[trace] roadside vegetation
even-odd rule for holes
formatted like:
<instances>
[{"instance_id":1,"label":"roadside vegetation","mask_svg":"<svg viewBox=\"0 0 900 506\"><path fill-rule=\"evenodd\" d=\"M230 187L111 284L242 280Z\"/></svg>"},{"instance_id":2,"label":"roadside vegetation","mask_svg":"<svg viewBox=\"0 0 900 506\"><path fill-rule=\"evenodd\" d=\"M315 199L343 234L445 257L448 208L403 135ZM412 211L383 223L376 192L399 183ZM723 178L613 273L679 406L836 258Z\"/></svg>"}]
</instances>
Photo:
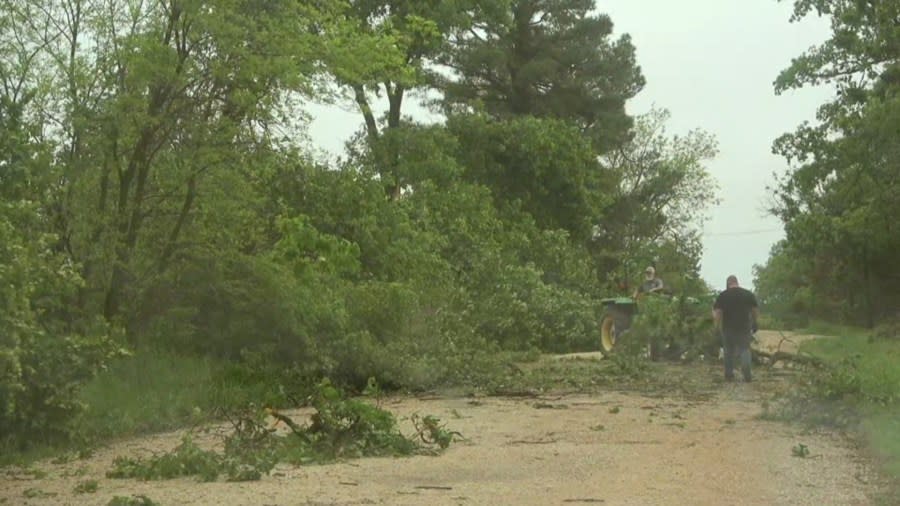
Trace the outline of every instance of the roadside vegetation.
<instances>
[{"instance_id":1,"label":"roadside vegetation","mask_svg":"<svg viewBox=\"0 0 900 506\"><path fill-rule=\"evenodd\" d=\"M798 421L812 428L825 427L847 431L874 460L888 483L883 504L894 504L900 496L900 360L900 334L886 332L886 327L874 331L813 321L809 327L798 332L822 337L802 343L799 352L819 359L824 363L821 367L804 366L794 377L799 388L776 398L767 409L766 416L791 421Z\"/></svg>"},{"instance_id":2,"label":"roadside vegetation","mask_svg":"<svg viewBox=\"0 0 900 506\"><path fill-rule=\"evenodd\" d=\"M832 368L813 381L813 391L818 398L839 403L836 412L844 414L845 418L862 436L870 453L880 462L894 483L896 498L900 498L900 335L882 337L858 330L851 333L836 333L831 337L807 343L802 350L824 359Z\"/></svg>"},{"instance_id":3,"label":"roadside vegetation","mask_svg":"<svg viewBox=\"0 0 900 506\"><path fill-rule=\"evenodd\" d=\"M699 129L679 136L667 133L668 113L660 108L637 117L626 113L626 103L645 86L631 39L614 33L613 21L583 1L455 4L415 1L336 2L277 1L260 10L251 2L172 2L0 0L0 453L6 462L67 449L81 455L103 440L219 420L233 409L296 407L324 378L354 396L373 378L387 391L419 392L448 388L500 390L518 355L594 350L600 298L629 291L643 267L652 263L680 295L706 290L699 276L699 227L717 189L704 164L716 155L716 139ZM306 142L304 102L332 102L358 109L361 127L339 160L322 160ZM441 121L426 125L407 117L406 105L426 92L437 96ZM451 75L435 75L435 64L455 69Z\"/></svg>"},{"instance_id":4,"label":"roadside vegetation","mask_svg":"<svg viewBox=\"0 0 900 506\"><path fill-rule=\"evenodd\" d=\"M459 434L451 431L438 419L430 415L414 416L415 435L400 434L395 417L370 401L350 399L339 389L327 382L321 382L309 397L308 403L315 410L308 422L298 422L274 409L245 408L227 415L233 431L224 439L223 450L204 449L197 445L190 435L185 435L179 445L170 452L148 458L116 457L112 469L106 473L107 478L122 479L158 480L182 477L194 477L202 481L215 481L221 476L230 481L251 481L260 479L280 463L299 465L324 463L368 456L407 456L415 454L434 454L448 447ZM373 379L367 394L378 395L378 389ZM280 423L286 431L277 430Z\"/></svg>"},{"instance_id":5,"label":"roadside vegetation","mask_svg":"<svg viewBox=\"0 0 900 506\"><path fill-rule=\"evenodd\" d=\"M385 392L423 393L440 390L511 395L543 390L633 388L689 391L681 376L643 357L648 349L685 363L708 363L716 344L707 316L709 288L700 276L702 223L718 196L706 164L717 155L716 139L700 129L677 135L667 132L668 112L659 108L636 117L626 113L626 105L646 84L631 40L587 0L448 2L413 0L329 2L310 1L220 2L97 0L0 0L0 453L4 464L50 455L77 459L109 439L227 420L242 411L248 420L321 397L323 381L352 399L370 389L372 377ZM769 322L800 329L819 319L847 327L834 339L806 346L828 364L804 378L811 412L858 426L892 474L897 472L897 328L900 303L894 258L899 249L895 119L900 117L895 23L900 7L828 0L795 1L797 18L816 12L833 18L835 36L796 60L776 81L777 92L831 80L841 92L820 110L821 125L804 125L774 144L792 165L774 184L773 211L785 224L786 236L756 273L755 285ZM211 452L189 442L157 460L121 460L116 474L146 478L170 474L172 459L198 476L256 477L276 462L322 458L336 447L306 429L283 440L258 431L262 450ZM630 294L647 264L656 266L672 297L646 300L627 341L609 360L556 362L545 355L597 350L602 298ZM363 455L413 452L452 440L439 421L424 416L417 442L397 438L389 415L340 396L320 409L346 409L373 422L375 434L351 432ZM331 102L357 108L362 126L339 160L321 160L304 139L309 121L300 103ZM427 92L442 120L427 125L408 118L406 104Z\"/></svg>"},{"instance_id":6,"label":"roadside vegetation","mask_svg":"<svg viewBox=\"0 0 900 506\"><path fill-rule=\"evenodd\" d=\"M773 148L791 164L772 186L774 196L770 210L783 221L786 237L773 247L767 263L757 267L755 283L763 310L774 324L834 337L805 344L802 350L824 360L826 367L802 375L806 382L805 398L795 401L792 411L802 418L854 426L863 436L871 452L883 460L887 474L898 480L898 406L900 368L897 358L900 297L894 265L900 242L896 221L900 183L894 155L900 145L894 131L900 112L896 30L892 28L900 6L832 0L795 1L793 20L819 15L829 18L833 32L827 41L798 56L775 80L776 93L810 86L831 85L838 90L834 97L819 108L816 123L805 123L776 141ZM897 504L900 492L888 504Z\"/></svg>"}]
</instances>

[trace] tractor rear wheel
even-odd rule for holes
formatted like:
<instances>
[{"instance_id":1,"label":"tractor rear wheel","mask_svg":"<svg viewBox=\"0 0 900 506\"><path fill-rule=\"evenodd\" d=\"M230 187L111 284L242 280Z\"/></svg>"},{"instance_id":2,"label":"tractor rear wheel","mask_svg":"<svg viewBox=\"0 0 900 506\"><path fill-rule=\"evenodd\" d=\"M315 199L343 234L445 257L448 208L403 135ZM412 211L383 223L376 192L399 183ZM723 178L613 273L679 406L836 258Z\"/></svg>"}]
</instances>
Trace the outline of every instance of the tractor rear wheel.
<instances>
[{"instance_id":1,"label":"tractor rear wheel","mask_svg":"<svg viewBox=\"0 0 900 506\"><path fill-rule=\"evenodd\" d=\"M600 341L600 350L603 355L607 357L611 355L615 346L617 335L617 331L615 321L615 317L609 313L605 313L601 321L600 328L601 332Z\"/></svg>"},{"instance_id":2,"label":"tractor rear wheel","mask_svg":"<svg viewBox=\"0 0 900 506\"><path fill-rule=\"evenodd\" d=\"M629 329L631 322L631 316L630 311L626 308L612 306L607 308L602 317L600 323L600 351L606 358L613 354L617 343Z\"/></svg>"}]
</instances>

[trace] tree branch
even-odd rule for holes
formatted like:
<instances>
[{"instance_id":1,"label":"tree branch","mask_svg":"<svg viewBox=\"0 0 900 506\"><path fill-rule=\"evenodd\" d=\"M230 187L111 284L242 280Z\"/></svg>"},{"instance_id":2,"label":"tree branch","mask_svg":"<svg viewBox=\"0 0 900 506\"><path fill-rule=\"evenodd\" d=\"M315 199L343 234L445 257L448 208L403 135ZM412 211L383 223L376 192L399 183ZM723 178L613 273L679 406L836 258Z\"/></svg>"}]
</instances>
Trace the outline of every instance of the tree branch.
<instances>
[{"instance_id":1,"label":"tree branch","mask_svg":"<svg viewBox=\"0 0 900 506\"><path fill-rule=\"evenodd\" d=\"M181 210L175 225L171 231L166 245L158 263L158 271L161 273L168 267L170 259L176 248L177 242L191 209L196 196L196 175L192 174L189 178L187 184L187 189Z\"/></svg>"},{"instance_id":2,"label":"tree branch","mask_svg":"<svg viewBox=\"0 0 900 506\"><path fill-rule=\"evenodd\" d=\"M376 140L378 136L378 127L362 85L353 85L355 99L364 117L368 136L369 136L370 140Z\"/></svg>"}]
</instances>

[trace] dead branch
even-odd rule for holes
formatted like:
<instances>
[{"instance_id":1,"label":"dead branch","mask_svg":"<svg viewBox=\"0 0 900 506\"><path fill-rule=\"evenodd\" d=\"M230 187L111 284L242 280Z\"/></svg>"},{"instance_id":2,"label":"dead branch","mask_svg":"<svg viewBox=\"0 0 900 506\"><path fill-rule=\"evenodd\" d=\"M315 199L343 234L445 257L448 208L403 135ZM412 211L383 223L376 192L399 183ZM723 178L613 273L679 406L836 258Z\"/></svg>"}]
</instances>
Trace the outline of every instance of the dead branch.
<instances>
[{"instance_id":1,"label":"dead branch","mask_svg":"<svg viewBox=\"0 0 900 506\"><path fill-rule=\"evenodd\" d=\"M304 428L300 426L289 417L270 407L266 407L265 412L276 420L269 429L274 429L278 423L282 423L290 429L294 433L300 435L304 434Z\"/></svg>"},{"instance_id":2,"label":"dead branch","mask_svg":"<svg viewBox=\"0 0 900 506\"><path fill-rule=\"evenodd\" d=\"M790 353L788 352L778 351L771 353L760 350L754 350L753 353L756 357L767 359L769 367L773 367L775 363L780 361L785 362L791 362L823 369L826 365L823 361L815 357L808 355Z\"/></svg>"},{"instance_id":3,"label":"dead branch","mask_svg":"<svg viewBox=\"0 0 900 506\"><path fill-rule=\"evenodd\" d=\"M796 346L798 346L798 344L794 341L788 338L783 332L779 331L779 335L780 334L782 338L778 344L776 353L781 352L781 348L784 343L788 342Z\"/></svg>"}]
</instances>

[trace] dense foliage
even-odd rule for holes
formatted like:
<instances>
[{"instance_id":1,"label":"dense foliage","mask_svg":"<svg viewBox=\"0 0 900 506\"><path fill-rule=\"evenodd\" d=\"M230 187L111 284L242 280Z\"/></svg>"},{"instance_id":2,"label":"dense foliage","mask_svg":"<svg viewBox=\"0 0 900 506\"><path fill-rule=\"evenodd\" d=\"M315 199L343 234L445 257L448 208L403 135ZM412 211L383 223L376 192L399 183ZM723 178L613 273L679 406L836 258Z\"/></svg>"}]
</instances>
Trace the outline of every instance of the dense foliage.
<instances>
[{"instance_id":1,"label":"dense foliage","mask_svg":"<svg viewBox=\"0 0 900 506\"><path fill-rule=\"evenodd\" d=\"M420 389L446 383L473 383L491 364L487 358L495 349L565 351L595 348L598 299L621 288L615 282L635 276L634 263L656 263L682 293L706 289L696 274L700 252L694 231L714 188L702 164L715 153L715 143L702 132L675 139L659 133L666 116L658 112L633 124L623 106L644 84L627 35L613 41L611 19L593 13L593 1L269 1L228 1L0 0L0 353L0 432L17 444L70 430L80 387L120 354L196 357L233 365L224 376L312 384L324 377L360 389L374 375L385 387ZM363 129L338 163L319 163L304 144L302 100L347 100L359 108ZM440 93L445 99L446 122L420 125L401 115L409 91ZM386 116L374 112L378 93L388 95ZM627 154L651 150L654 156L637 160ZM491 70L516 73L486 81Z\"/></svg>"},{"instance_id":2,"label":"dense foliage","mask_svg":"<svg viewBox=\"0 0 900 506\"><path fill-rule=\"evenodd\" d=\"M872 326L884 319L894 317L900 304L900 291L894 262L900 243L895 217L900 210L900 176L895 155L900 147L896 133L900 114L900 82L898 78L898 34L896 27L900 6L895 2L864 2L845 0L800 0L795 3L795 20L814 13L832 19L832 37L794 60L775 82L777 91L825 83L837 88L836 99L820 107L817 124L803 124L795 133L783 136L775 144L775 151L785 156L794 167L778 181L774 213L784 221L788 238L774 248L768 264L757 269L757 282L763 302L782 317L795 320L808 314L819 318Z\"/></svg>"},{"instance_id":3,"label":"dense foliage","mask_svg":"<svg viewBox=\"0 0 900 506\"><path fill-rule=\"evenodd\" d=\"M709 357L715 357L720 347L720 338L709 315L710 308L714 301L711 295L699 298L691 297L673 297L662 295L647 295L641 301L640 308L625 338L626 352L633 354L648 354L652 359L669 358L688 360Z\"/></svg>"}]
</instances>

